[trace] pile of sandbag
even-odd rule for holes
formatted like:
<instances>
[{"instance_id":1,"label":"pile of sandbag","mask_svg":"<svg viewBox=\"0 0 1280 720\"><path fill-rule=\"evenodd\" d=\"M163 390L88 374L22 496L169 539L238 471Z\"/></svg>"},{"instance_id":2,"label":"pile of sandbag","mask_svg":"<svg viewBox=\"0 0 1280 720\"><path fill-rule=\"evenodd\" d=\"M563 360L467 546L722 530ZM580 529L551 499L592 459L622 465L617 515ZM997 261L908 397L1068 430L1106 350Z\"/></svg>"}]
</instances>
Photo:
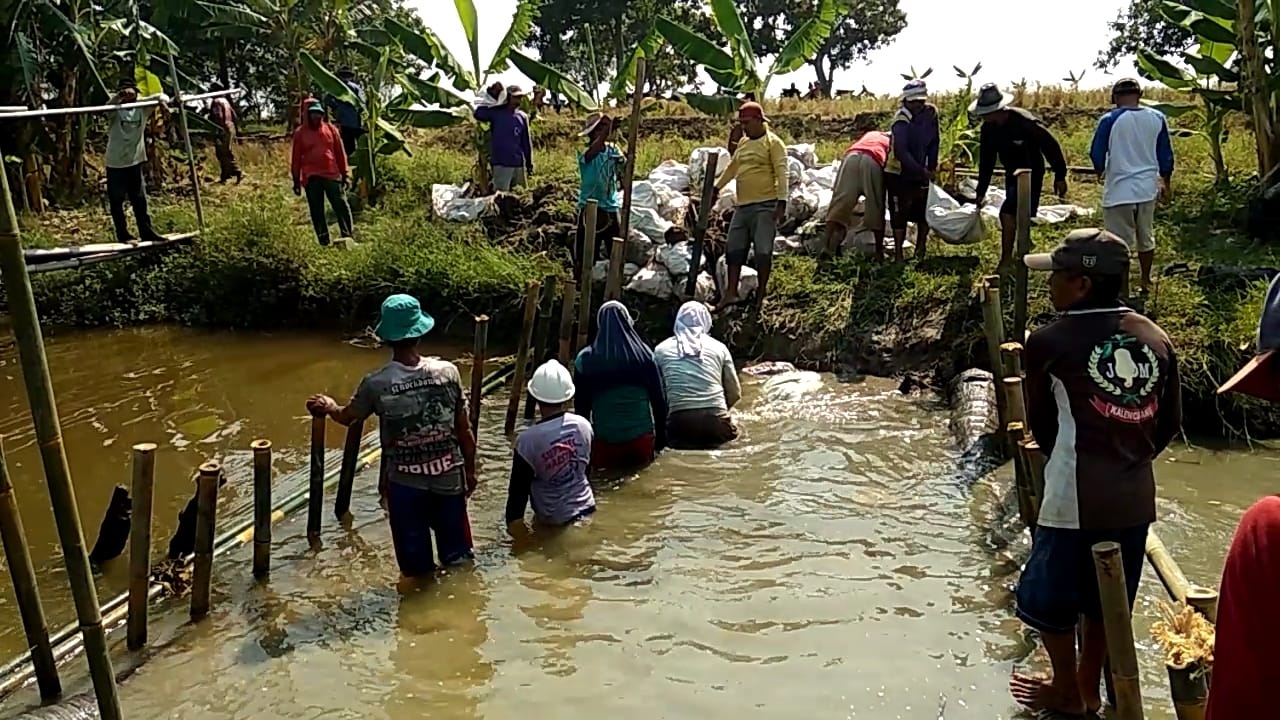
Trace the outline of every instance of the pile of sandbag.
<instances>
[{"instance_id":1,"label":"pile of sandbag","mask_svg":"<svg viewBox=\"0 0 1280 720\"><path fill-rule=\"evenodd\" d=\"M458 222L465 222L474 221L493 212L494 208L494 201L493 196L474 198L463 197L464 186L441 184L433 184L431 189L432 207L436 216L444 220Z\"/></svg>"},{"instance_id":2,"label":"pile of sandbag","mask_svg":"<svg viewBox=\"0 0 1280 720\"><path fill-rule=\"evenodd\" d=\"M1095 214L1092 209L1070 204L1045 205L1041 203L1036 214L1032 219L1035 224L1053 224L1060 223L1075 217L1087 217ZM992 218L999 218L1000 208L1006 199L1006 194L1002 185L992 185L988 190L985 196L982 208L982 214ZM968 178L961 182L960 189L963 193L971 197L976 195L977 183L974 178Z\"/></svg>"},{"instance_id":3,"label":"pile of sandbag","mask_svg":"<svg viewBox=\"0 0 1280 720\"><path fill-rule=\"evenodd\" d=\"M692 246L689 240L681 240L663 244L656 249L647 265L639 270L626 285L627 290L661 298L682 297L688 276L693 271ZM700 256L699 271L706 260Z\"/></svg>"}]
</instances>

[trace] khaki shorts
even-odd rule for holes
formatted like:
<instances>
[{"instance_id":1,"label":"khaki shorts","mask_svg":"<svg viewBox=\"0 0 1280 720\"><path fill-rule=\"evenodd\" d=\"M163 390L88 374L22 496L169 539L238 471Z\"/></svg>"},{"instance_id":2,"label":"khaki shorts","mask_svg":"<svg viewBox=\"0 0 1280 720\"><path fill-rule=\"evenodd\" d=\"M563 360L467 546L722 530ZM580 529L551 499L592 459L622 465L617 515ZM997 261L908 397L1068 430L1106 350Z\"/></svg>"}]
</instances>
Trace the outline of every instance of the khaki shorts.
<instances>
[{"instance_id":1,"label":"khaki shorts","mask_svg":"<svg viewBox=\"0 0 1280 720\"><path fill-rule=\"evenodd\" d=\"M827 221L840 225L846 229L852 227L855 210L859 200L865 198L862 227L869 230L883 230L885 226L885 197L883 168L870 156L860 152L852 152L845 157L840 166L833 190L833 195L827 214Z\"/></svg>"},{"instance_id":2,"label":"khaki shorts","mask_svg":"<svg viewBox=\"0 0 1280 720\"><path fill-rule=\"evenodd\" d=\"M757 258L772 258L777 226L775 218L776 200L738 206L734 211L727 234L726 243L726 259L728 263L739 266L746 264L749 255L752 250Z\"/></svg>"},{"instance_id":3,"label":"khaki shorts","mask_svg":"<svg viewBox=\"0 0 1280 720\"><path fill-rule=\"evenodd\" d=\"M1103 208L1104 229L1124 240L1131 252L1149 252L1155 249L1153 228L1156 200L1146 202L1127 204Z\"/></svg>"},{"instance_id":4,"label":"khaki shorts","mask_svg":"<svg viewBox=\"0 0 1280 720\"><path fill-rule=\"evenodd\" d=\"M492 178L495 190L503 192L509 191L515 188L522 187L526 184L527 178L526 169L523 167L514 167L498 166L494 165L492 169Z\"/></svg>"}]
</instances>

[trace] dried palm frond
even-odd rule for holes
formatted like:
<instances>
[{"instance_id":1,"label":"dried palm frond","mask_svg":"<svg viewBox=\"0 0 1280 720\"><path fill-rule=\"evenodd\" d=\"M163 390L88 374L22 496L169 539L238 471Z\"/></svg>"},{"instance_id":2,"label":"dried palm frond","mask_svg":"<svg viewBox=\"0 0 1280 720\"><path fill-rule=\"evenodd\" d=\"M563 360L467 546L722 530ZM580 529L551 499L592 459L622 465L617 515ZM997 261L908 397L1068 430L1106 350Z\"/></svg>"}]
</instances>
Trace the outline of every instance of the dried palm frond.
<instances>
[{"instance_id":1,"label":"dried palm frond","mask_svg":"<svg viewBox=\"0 0 1280 720\"><path fill-rule=\"evenodd\" d=\"M1202 615L1183 603L1178 603L1176 607L1161 602L1160 613L1163 618L1152 625L1151 634L1164 653L1167 666L1176 669L1184 669L1198 662L1207 670L1212 667L1215 636L1214 626Z\"/></svg>"}]
</instances>

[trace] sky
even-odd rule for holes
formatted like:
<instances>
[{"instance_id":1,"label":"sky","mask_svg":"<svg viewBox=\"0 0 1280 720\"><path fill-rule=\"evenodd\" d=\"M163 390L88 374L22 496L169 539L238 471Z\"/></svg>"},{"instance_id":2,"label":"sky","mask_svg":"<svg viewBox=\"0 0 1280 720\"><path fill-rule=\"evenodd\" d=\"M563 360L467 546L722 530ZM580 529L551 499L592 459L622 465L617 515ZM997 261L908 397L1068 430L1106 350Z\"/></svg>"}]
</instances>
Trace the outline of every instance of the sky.
<instances>
[{"instance_id":1,"label":"sky","mask_svg":"<svg viewBox=\"0 0 1280 720\"><path fill-rule=\"evenodd\" d=\"M1081 88L1109 87L1117 78L1136 73L1128 62L1106 74L1092 67L1099 51L1109 41L1108 22L1114 19L1122 4L1114 0L1074 0L1068 3L1052 3L1045 0L983 0L974 4L947 0L900 0L900 6L907 15L907 27L887 46L871 53L867 60L835 73L834 88L858 91L864 85L875 94L896 94L904 82L900 75L914 66L918 72L934 67L928 81L932 90L951 90L964 86L951 67L956 64L967 71L981 61L983 68L975 83L995 82L1005 86L1025 78L1032 86L1061 84L1068 73L1085 71ZM446 0L409 0L427 25L466 67L471 65L465 36L452 4ZM517 0L475 0L480 20L480 60L485 67L507 29ZM767 94L775 96L792 82L803 88L816 77L808 66L798 72L774 78ZM496 78L508 83L530 84L514 67Z\"/></svg>"}]
</instances>

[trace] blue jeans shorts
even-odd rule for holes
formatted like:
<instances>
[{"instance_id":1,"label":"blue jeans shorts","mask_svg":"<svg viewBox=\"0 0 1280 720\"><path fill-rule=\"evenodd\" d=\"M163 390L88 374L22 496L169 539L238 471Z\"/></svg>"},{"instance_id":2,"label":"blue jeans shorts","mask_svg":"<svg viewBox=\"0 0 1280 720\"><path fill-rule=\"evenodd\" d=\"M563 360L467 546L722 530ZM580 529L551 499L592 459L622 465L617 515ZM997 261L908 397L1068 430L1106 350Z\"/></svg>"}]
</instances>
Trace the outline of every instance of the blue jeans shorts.
<instances>
[{"instance_id":1,"label":"blue jeans shorts","mask_svg":"<svg viewBox=\"0 0 1280 720\"><path fill-rule=\"evenodd\" d=\"M473 559L473 548L465 495L446 495L394 482L390 482L387 494L387 507L395 554L402 574L408 578L432 574L436 567L432 536L433 531L441 565L447 566Z\"/></svg>"},{"instance_id":2,"label":"blue jeans shorts","mask_svg":"<svg viewBox=\"0 0 1280 720\"><path fill-rule=\"evenodd\" d=\"M1102 621L1101 606L1092 549L1095 543L1110 541L1120 544L1130 609L1134 602L1142 574L1148 525L1144 525L1118 530L1086 530L1037 527L1033 539L1031 554L1024 569L1016 591L1016 615L1027 625L1041 632L1052 633L1072 632L1081 614L1093 621Z\"/></svg>"}]
</instances>

